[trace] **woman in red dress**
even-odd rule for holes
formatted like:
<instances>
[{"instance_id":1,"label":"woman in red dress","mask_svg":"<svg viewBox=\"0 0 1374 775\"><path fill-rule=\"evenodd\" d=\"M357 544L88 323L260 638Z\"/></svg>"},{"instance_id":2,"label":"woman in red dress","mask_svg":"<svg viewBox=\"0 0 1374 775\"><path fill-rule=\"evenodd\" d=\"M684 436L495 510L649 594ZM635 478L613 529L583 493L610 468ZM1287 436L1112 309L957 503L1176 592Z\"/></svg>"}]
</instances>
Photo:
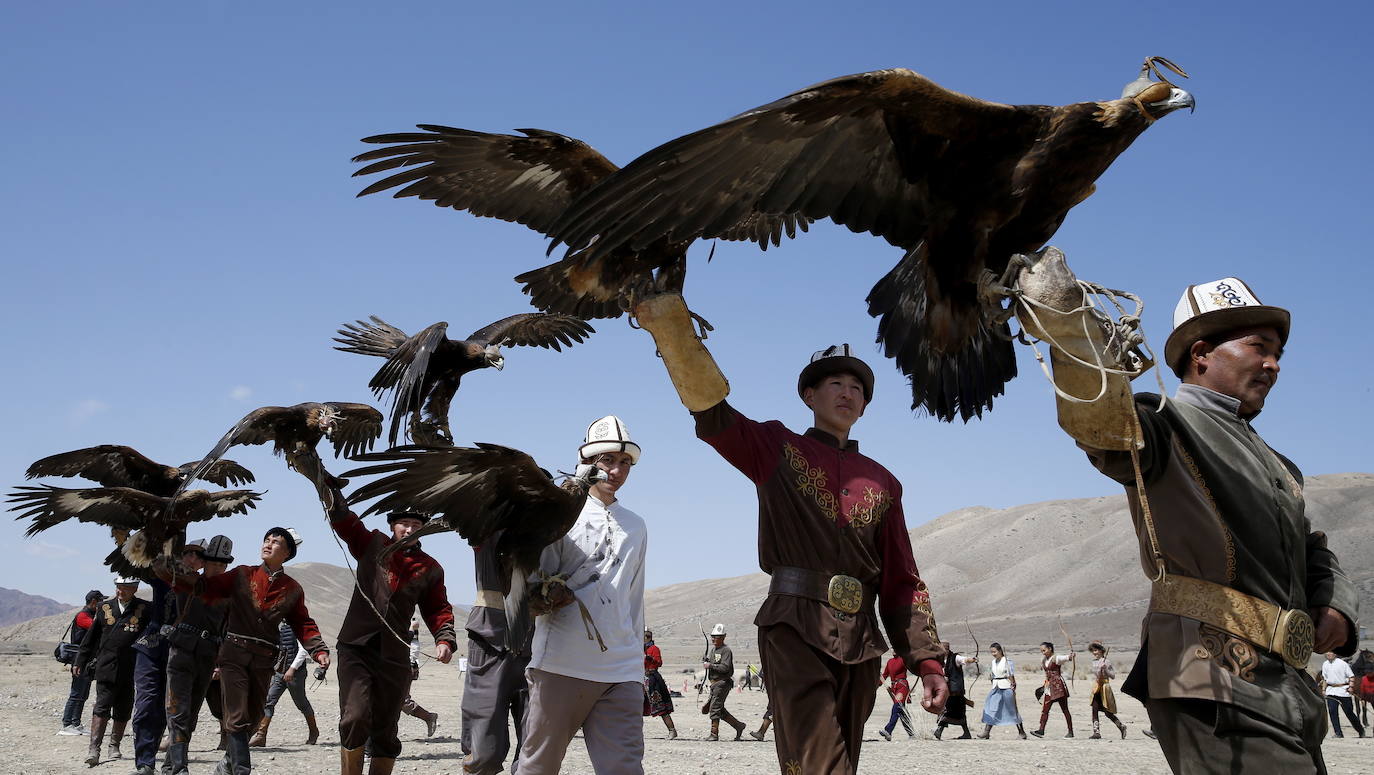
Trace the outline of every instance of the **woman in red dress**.
<instances>
[{"instance_id":1,"label":"woman in red dress","mask_svg":"<svg viewBox=\"0 0 1374 775\"><path fill-rule=\"evenodd\" d=\"M901 657L894 655L886 664L880 678L889 682L887 689L893 703L891 714L888 723L878 734L890 742L892 732L896 724L900 720L909 737L914 737L914 729L905 705L909 702L910 691L905 663Z\"/></svg>"},{"instance_id":2,"label":"woman in red dress","mask_svg":"<svg viewBox=\"0 0 1374 775\"><path fill-rule=\"evenodd\" d=\"M668 739L674 739L678 736L671 715L674 708L668 688L659 671L663 663L660 649L654 644L652 631L646 628L643 635L645 656L644 663L645 670L643 682L645 698L642 715L658 717L663 720L668 730Z\"/></svg>"}]
</instances>

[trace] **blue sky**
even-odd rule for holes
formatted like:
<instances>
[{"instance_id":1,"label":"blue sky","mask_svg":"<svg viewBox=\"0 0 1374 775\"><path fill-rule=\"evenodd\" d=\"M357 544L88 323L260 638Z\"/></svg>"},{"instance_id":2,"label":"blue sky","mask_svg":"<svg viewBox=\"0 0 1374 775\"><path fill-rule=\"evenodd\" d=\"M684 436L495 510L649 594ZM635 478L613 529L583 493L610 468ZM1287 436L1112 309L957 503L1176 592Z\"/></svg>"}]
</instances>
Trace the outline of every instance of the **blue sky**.
<instances>
[{"instance_id":1,"label":"blue sky","mask_svg":"<svg viewBox=\"0 0 1374 775\"><path fill-rule=\"evenodd\" d=\"M6 410L0 481L18 485L29 462L47 454L100 443L125 443L173 465L200 457L233 422L257 405L370 398L365 384L379 362L330 350L337 325L374 313L410 332L442 319L459 335L529 307L511 276L544 263L544 240L522 227L383 196L353 198L365 182L350 178L361 137L434 122L498 133L533 126L583 138L620 164L660 143L834 75L907 66L954 90L1001 102L1058 104L1115 97L1146 55L1166 55L1190 71L1198 111L1161 120L1117 161L1054 237L1081 276L1144 296L1146 333L1160 350L1183 285L1238 274L1267 302L1292 309L1295 320L1281 379L1257 427L1309 474L1368 470L1372 370L1367 333L1369 191L1368 8L1362 4L890 3L273 4L149 3L6 4L0 11L0 93L5 94L0 195L4 338L10 365L0 391ZM708 343L733 385L732 402L748 415L805 429L810 415L793 394L796 373L814 349L850 341L878 372L877 398L853 435L903 481L910 526L968 505L996 506L1115 493L1056 427L1051 392L1024 350L1020 376L986 419L952 426L911 414L903 377L876 351L863 297L900 255L883 241L827 225L767 253L735 243L695 249L685 295L717 328ZM452 417L458 440L507 443L567 471L588 422L617 412L646 450L621 499L650 522L649 586L755 571L755 501L750 484L696 439L645 334L604 320L592 340L563 354L510 349L505 372L474 374L461 389ZM4 519L0 534L11 547L0 585L70 601L109 581L99 562L110 546L102 528L68 524L26 541L20 524ZM249 559L264 529L295 524L307 535L300 560L342 562L307 484L261 447L234 450L269 492L253 515L217 523ZM470 554L455 536L425 542L448 567L452 600L467 603L472 591Z\"/></svg>"}]
</instances>

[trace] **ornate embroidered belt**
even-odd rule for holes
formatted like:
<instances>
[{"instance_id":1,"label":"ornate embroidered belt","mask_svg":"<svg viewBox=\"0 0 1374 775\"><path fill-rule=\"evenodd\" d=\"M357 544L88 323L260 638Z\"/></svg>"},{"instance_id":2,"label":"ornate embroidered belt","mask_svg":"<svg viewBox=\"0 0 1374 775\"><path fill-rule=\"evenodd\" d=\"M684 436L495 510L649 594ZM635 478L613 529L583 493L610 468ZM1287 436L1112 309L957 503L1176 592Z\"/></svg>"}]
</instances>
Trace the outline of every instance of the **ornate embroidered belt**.
<instances>
[{"instance_id":1,"label":"ornate embroidered belt","mask_svg":"<svg viewBox=\"0 0 1374 775\"><path fill-rule=\"evenodd\" d=\"M499 591L478 589L475 604L477 607L498 608L504 608L504 597Z\"/></svg>"},{"instance_id":2,"label":"ornate embroidered belt","mask_svg":"<svg viewBox=\"0 0 1374 775\"><path fill-rule=\"evenodd\" d=\"M867 588L856 578L845 575L830 575L812 570L781 565L772 569L769 593L795 596L822 601L843 614L851 615L870 608L875 598L875 590Z\"/></svg>"},{"instance_id":3,"label":"ornate embroidered belt","mask_svg":"<svg viewBox=\"0 0 1374 775\"><path fill-rule=\"evenodd\" d=\"M1305 611L1287 609L1223 585L1170 573L1164 580L1153 584L1149 611L1190 618L1205 623L1250 642L1277 655L1296 669L1305 669L1314 648L1315 630L1313 621Z\"/></svg>"}]
</instances>

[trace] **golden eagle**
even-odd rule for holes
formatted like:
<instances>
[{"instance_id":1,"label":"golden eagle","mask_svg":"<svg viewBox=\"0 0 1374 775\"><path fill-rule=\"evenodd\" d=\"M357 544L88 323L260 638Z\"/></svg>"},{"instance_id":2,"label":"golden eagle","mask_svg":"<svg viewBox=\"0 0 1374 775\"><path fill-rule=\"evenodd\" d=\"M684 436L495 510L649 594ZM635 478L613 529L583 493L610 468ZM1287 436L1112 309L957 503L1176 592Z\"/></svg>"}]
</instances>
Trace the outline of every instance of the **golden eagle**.
<instances>
[{"instance_id":1,"label":"golden eagle","mask_svg":"<svg viewBox=\"0 0 1374 775\"><path fill-rule=\"evenodd\" d=\"M1034 252L1054 234L1070 209L1094 192L1094 182L1134 139L1164 115L1195 104L1191 95L1166 81L1158 66L1186 75L1164 58L1151 57L1120 99L1054 106L997 104L950 91L907 69L880 70L829 80L652 149L575 200L549 227L552 249L562 242L573 267L600 267L652 245L718 237L752 216L830 219L856 232L870 232L907 251L899 262L868 294L869 313L880 318L877 340L912 382L913 404L946 421L981 415L1017 371L998 282L1013 254Z\"/></svg>"},{"instance_id":2,"label":"golden eagle","mask_svg":"<svg viewBox=\"0 0 1374 775\"><path fill-rule=\"evenodd\" d=\"M449 407L464 374L483 368L504 368L501 346L536 346L557 350L583 341L595 330L583 320L563 314L523 313L501 319L472 333L467 339L454 341L446 337L447 322L436 323L411 336L373 315L370 322L361 321L343 326L334 340L345 346L334 349L388 359L368 383L378 398L394 390L389 437L392 446L398 441L401 417L410 416L409 437L418 444L428 446L448 446L453 443L449 425Z\"/></svg>"},{"instance_id":3,"label":"golden eagle","mask_svg":"<svg viewBox=\"0 0 1374 775\"><path fill-rule=\"evenodd\" d=\"M509 580L507 599L508 621L515 621L515 608L525 597L525 580L538 569L542 549L565 536L579 515L592 486L606 477L595 465L583 464L560 484L555 484L549 472L539 467L530 456L518 450L493 444L479 443L474 447L431 448L408 446L357 456L356 460L377 464L348 471L345 477L385 475L354 490L348 499L352 504L378 498L362 515L409 510L437 516L407 538L388 546L383 557L437 532L455 531L475 547L496 536L495 551L504 573Z\"/></svg>"},{"instance_id":4,"label":"golden eagle","mask_svg":"<svg viewBox=\"0 0 1374 775\"><path fill-rule=\"evenodd\" d=\"M354 162L373 162L353 173L357 176L402 169L363 188L358 197L402 186L393 197L415 197L471 214L519 223L545 235L572 202L619 168L583 141L542 129L519 129L525 136L494 134L438 125L420 124L421 133L394 133L363 138L363 142L389 145L355 156ZM588 319L619 317L635 297L662 291L681 291L685 277L687 241L660 240L592 259L563 260L516 276L536 308ZM783 234L793 237L798 229L805 231L810 220L790 214L779 216L752 213L715 235L725 240L751 240L765 246L779 243Z\"/></svg>"},{"instance_id":5,"label":"golden eagle","mask_svg":"<svg viewBox=\"0 0 1374 775\"><path fill-rule=\"evenodd\" d=\"M126 572L121 563L121 558L137 569L147 569L160 554L175 554L184 540L184 529L189 523L245 513L261 498L261 493L245 490L210 491L196 490L182 492L175 500L130 487L110 487L70 489L40 485L18 487L8 496L12 511L22 511L16 519L32 518L25 535L32 536L72 518L109 526L121 545L105 561L118 572ZM127 536L127 540L119 541L120 534Z\"/></svg>"},{"instance_id":6,"label":"golden eagle","mask_svg":"<svg viewBox=\"0 0 1374 775\"><path fill-rule=\"evenodd\" d=\"M106 444L52 455L34 462L26 471L26 479L48 476L67 477L79 476L96 482L105 487L129 487L164 497L169 496L180 486L199 461L186 463L179 467L172 467L155 462L128 446ZM222 487L252 483L255 479L251 471L231 460L219 460L205 470L200 478Z\"/></svg>"}]
</instances>

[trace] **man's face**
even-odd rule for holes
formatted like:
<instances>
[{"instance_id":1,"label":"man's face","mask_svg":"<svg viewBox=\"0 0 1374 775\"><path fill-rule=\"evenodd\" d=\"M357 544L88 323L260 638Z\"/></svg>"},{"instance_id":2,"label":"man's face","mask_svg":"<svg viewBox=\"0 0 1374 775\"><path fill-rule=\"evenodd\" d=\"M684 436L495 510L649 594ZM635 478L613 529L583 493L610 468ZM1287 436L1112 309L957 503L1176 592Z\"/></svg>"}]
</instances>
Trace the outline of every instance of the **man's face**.
<instances>
[{"instance_id":1,"label":"man's face","mask_svg":"<svg viewBox=\"0 0 1374 775\"><path fill-rule=\"evenodd\" d=\"M182 552L182 565L186 568L192 571L201 571L205 566L205 562L203 554L195 550L187 550Z\"/></svg>"},{"instance_id":2,"label":"man's face","mask_svg":"<svg viewBox=\"0 0 1374 775\"><path fill-rule=\"evenodd\" d=\"M399 541L407 537L425 524L420 520L415 518L407 517L398 519L391 523L391 527L394 539Z\"/></svg>"},{"instance_id":3,"label":"man's face","mask_svg":"<svg viewBox=\"0 0 1374 775\"><path fill-rule=\"evenodd\" d=\"M620 452L609 452L597 456L594 460L594 464L606 474L607 479L594 485L592 491L599 496L609 496L613 498L616 493L626 482L633 466L633 459L628 453ZM607 498L601 497L604 502Z\"/></svg>"},{"instance_id":4,"label":"man's face","mask_svg":"<svg viewBox=\"0 0 1374 775\"><path fill-rule=\"evenodd\" d=\"M222 574L227 570L227 563L222 561L208 560L204 562L204 576L208 578Z\"/></svg>"},{"instance_id":5,"label":"man's face","mask_svg":"<svg viewBox=\"0 0 1374 775\"><path fill-rule=\"evenodd\" d=\"M714 648L718 648L722 647L725 641L726 636L722 635L712 635L711 637L712 643Z\"/></svg>"},{"instance_id":6,"label":"man's face","mask_svg":"<svg viewBox=\"0 0 1374 775\"><path fill-rule=\"evenodd\" d=\"M1250 416L1262 409L1268 394L1277 380L1280 368L1279 362L1283 349L1277 330L1272 327L1256 327L1229 332L1225 340L1215 345L1200 341L1194 344L1190 351L1195 370L1188 381L1240 400L1240 415Z\"/></svg>"},{"instance_id":7,"label":"man's face","mask_svg":"<svg viewBox=\"0 0 1374 775\"><path fill-rule=\"evenodd\" d=\"M1329 661L1333 661L1338 657L1334 651L1330 651L1325 653L1325 658Z\"/></svg>"},{"instance_id":8,"label":"man's face","mask_svg":"<svg viewBox=\"0 0 1374 775\"><path fill-rule=\"evenodd\" d=\"M281 565L287 560L290 554L289 546L285 538L276 534L270 534L264 538L261 550L261 558L264 562L274 565Z\"/></svg>"},{"instance_id":9,"label":"man's face","mask_svg":"<svg viewBox=\"0 0 1374 775\"><path fill-rule=\"evenodd\" d=\"M826 431L835 430L847 433L863 414L866 407L863 386L858 378L847 372L827 376L811 387L806 388L803 393L803 400L815 415L815 427Z\"/></svg>"},{"instance_id":10,"label":"man's face","mask_svg":"<svg viewBox=\"0 0 1374 775\"><path fill-rule=\"evenodd\" d=\"M116 585L115 596L121 604L125 604L134 598L139 585L124 584Z\"/></svg>"}]
</instances>

